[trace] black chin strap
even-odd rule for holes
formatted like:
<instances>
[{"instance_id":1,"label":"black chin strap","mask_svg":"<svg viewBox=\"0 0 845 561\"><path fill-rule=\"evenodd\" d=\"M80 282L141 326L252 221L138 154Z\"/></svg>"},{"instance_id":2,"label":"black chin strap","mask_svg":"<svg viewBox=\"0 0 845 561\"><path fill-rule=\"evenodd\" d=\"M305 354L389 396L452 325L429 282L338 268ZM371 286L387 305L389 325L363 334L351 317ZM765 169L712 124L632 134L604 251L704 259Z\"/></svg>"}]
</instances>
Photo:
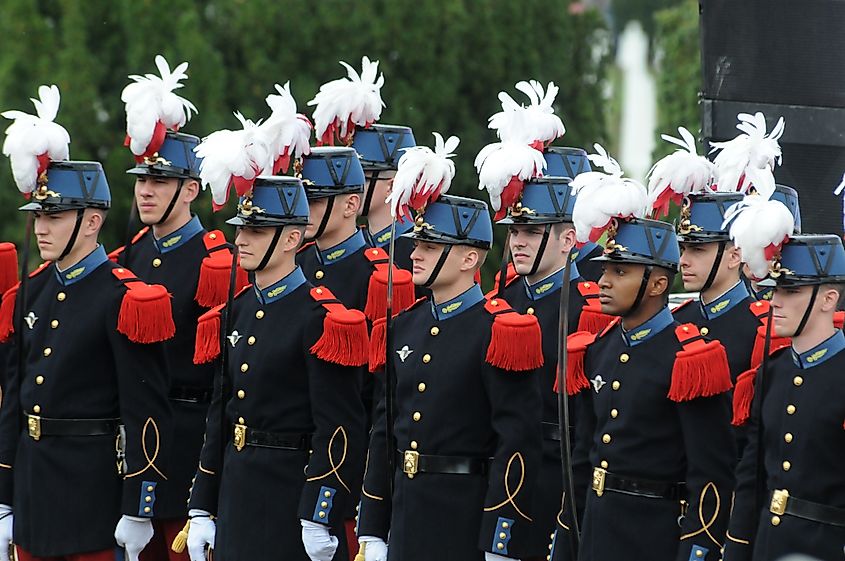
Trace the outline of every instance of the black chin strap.
<instances>
[{"instance_id":1,"label":"black chin strap","mask_svg":"<svg viewBox=\"0 0 845 561\"><path fill-rule=\"evenodd\" d=\"M283 227L279 226L275 226L275 232L270 244L258 266L256 267L255 271L260 271L264 269L268 264L273 254L280 239L282 233Z\"/></svg>"},{"instance_id":2,"label":"black chin strap","mask_svg":"<svg viewBox=\"0 0 845 561\"><path fill-rule=\"evenodd\" d=\"M821 286L815 283L812 288L811 298L807 306L797 329L793 335L794 338L800 335L806 326L815 303L820 287Z\"/></svg>"},{"instance_id":3,"label":"black chin strap","mask_svg":"<svg viewBox=\"0 0 845 561\"><path fill-rule=\"evenodd\" d=\"M452 246L451 244L445 244L440 256L434 268L426 281L422 286L425 288L429 288L436 279L445 263L451 250Z\"/></svg>"},{"instance_id":4,"label":"black chin strap","mask_svg":"<svg viewBox=\"0 0 845 561\"><path fill-rule=\"evenodd\" d=\"M636 297L632 305L623 316L623 317L628 315L638 308L641 303L648 285L648 282L654 268L650 265L644 267L643 277Z\"/></svg>"},{"instance_id":5,"label":"black chin strap","mask_svg":"<svg viewBox=\"0 0 845 561\"><path fill-rule=\"evenodd\" d=\"M368 185L362 207L362 216L366 217L368 216L375 187L379 177L379 171L373 171L370 179Z\"/></svg>"},{"instance_id":6,"label":"black chin strap","mask_svg":"<svg viewBox=\"0 0 845 561\"><path fill-rule=\"evenodd\" d=\"M84 208L79 208L77 212L74 228L66 246L60 255L56 260L58 262L65 258L72 250L77 240L78 234L81 228L82 221L84 216Z\"/></svg>"},{"instance_id":7,"label":"black chin strap","mask_svg":"<svg viewBox=\"0 0 845 561\"><path fill-rule=\"evenodd\" d=\"M316 240L320 238L323 234L327 226L333 210L335 198L335 195L328 198L326 209L317 230L311 238L311 240Z\"/></svg>"},{"instance_id":8,"label":"black chin strap","mask_svg":"<svg viewBox=\"0 0 845 561\"><path fill-rule=\"evenodd\" d=\"M709 289L712 285L716 277L723 258L726 247L726 241L723 240L718 242L717 252L708 276L700 291L703 292Z\"/></svg>"},{"instance_id":9,"label":"black chin strap","mask_svg":"<svg viewBox=\"0 0 845 561\"><path fill-rule=\"evenodd\" d=\"M535 274L538 269L549 240L550 236L551 228L551 224L545 224L543 236L539 247L531 268L526 276L531 276Z\"/></svg>"},{"instance_id":10,"label":"black chin strap","mask_svg":"<svg viewBox=\"0 0 845 561\"><path fill-rule=\"evenodd\" d=\"M178 182L177 188L168 206L160 219L156 224L157 225L164 223L172 212L174 208L183 186L185 180L181 177Z\"/></svg>"}]
</instances>

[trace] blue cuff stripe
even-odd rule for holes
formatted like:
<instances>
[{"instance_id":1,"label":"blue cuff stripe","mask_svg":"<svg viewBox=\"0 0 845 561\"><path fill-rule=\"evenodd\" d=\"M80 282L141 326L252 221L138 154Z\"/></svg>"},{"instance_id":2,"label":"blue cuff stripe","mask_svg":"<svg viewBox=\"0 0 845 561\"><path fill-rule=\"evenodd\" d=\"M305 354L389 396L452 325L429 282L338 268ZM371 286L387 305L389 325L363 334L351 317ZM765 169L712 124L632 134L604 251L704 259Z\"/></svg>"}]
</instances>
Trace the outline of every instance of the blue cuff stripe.
<instances>
[{"instance_id":1,"label":"blue cuff stripe","mask_svg":"<svg viewBox=\"0 0 845 561\"><path fill-rule=\"evenodd\" d=\"M156 493L155 493L157 484L156 482L142 481L140 491L140 498L139 503L138 516L150 518L154 516L154 504L156 500Z\"/></svg>"},{"instance_id":2,"label":"blue cuff stripe","mask_svg":"<svg viewBox=\"0 0 845 561\"><path fill-rule=\"evenodd\" d=\"M501 555L508 555L508 545L511 538L511 531L515 520L499 517L497 521L496 529L493 536L491 552Z\"/></svg>"},{"instance_id":3,"label":"blue cuff stripe","mask_svg":"<svg viewBox=\"0 0 845 561\"><path fill-rule=\"evenodd\" d=\"M320 488L319 497L318 495L316 502L314 512L311 521L327 525L333 505L333 499L337 491L333 488L324 486Z\"/></svg>"}]
</instances>

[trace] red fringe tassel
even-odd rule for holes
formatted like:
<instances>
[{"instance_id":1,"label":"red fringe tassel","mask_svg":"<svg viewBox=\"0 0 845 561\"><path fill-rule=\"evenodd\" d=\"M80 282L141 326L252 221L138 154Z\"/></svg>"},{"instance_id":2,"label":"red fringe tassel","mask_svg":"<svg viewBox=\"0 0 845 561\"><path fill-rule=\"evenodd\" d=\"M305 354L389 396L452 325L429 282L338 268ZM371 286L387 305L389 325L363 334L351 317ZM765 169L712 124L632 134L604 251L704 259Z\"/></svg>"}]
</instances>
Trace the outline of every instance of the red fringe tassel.
<instances>
[{"instance_id":1,"label":"red fringe tassel","mask_svg":"<svg viewBox=\"0 0 845 561\"><path fill-rule=\"evenodd\" d=\"M387 311L387 284L388 270L386 265L382 266L377 265L377 269L370 275L367 300L364 312L367 318L372 321L386 317ZM393 274L393 314L397 313L410 307L415 301L414 287L411 273L406 270L394 267Z\"/></svg>"},{"instance_id":2,"label":"red fringe tassel","mask_svg":"<svg viewBox=\"0 0 845 561\"><path fill-rule=\"evenodd\" d=\"M172 314L170 295L164 286L158 285L149 285L139 282L127 283L127 290L124 296L119 313L117 330L128 337L132 341L138 343L151 343L163 341L172 338L175 334L175 326Z\"/></svg>"},{"instance_id":3,"label":"red fringe tassel","mask_svg":"<svg viewBox=\"0 0 845 561\"><path fill-rule=\"evenodd\" d=\"M744 372L738 376L734 391L733 400L733 415L732 424L735 426L741 426L749 419L754 393L757 369L755 368Z\"/></svg>"},{"instance_id":4,"label":"red fringe tassel","mask_svg":"<svg viewBox=\"0 0 845 561\"><path fill-rule=\"evenodd\" d=\"M486 361L493 366L510 371L525 371L534 369L543 365L544 359L542 352L542 338L540 326L536 316L519 314L513 311L496 315L492 326L491 340L487 350Z\"/></svg>"},{"instance_id":5,"label":"red fringe tassel","mask_svg":"<svg viewBox=\"0 0 845 561\"><path fill-rule=\"evenodd\" d=\"M676 354L668 396L671 400L679 402L716 395L730 390L732 386L728 361L724 347L717 341L706 341L701 338L697 327L692 324L684 324L676 328L676 335L684 348ZM694 341L686 342L695 337Z\"/></svg>"},{"instance_id":6,"label":"red fringe tassel","mask_svg":"<svg viewBox=\"0 0 845 561\"><path fill-rule=\"evenodd\" d=\"M369 352L368 334L366 318L362 312L353 309L335 308L329 310L325 317L323 333L321 337L310 349L314 355L325 361L346 366L362 366L368 364Z\"/></svg>"},{"instance_id":7,"label":"red fringe tassel","mask_svg":"<svg viewBox=\"0 0 845 561\"><path fill-rule=\"evenodd\" d=\"M369 343L369 371L373 373L385 367L386 358L386 317L377 320L373 323Z\"/></svg>"},{"instance_id":8,"label":"red fringe tassel","mask_svg":"<svg viewBox=\"0 0 845 561\"><path fill-rule=\"evenodd\" d=\"M213 361L220 355L221 351L220 347L221 327L221 311L224 305L220 305L201 315L198 320L195 344L195 348L193 360L194 364L205 364Z\"/></svg>"},{"instance_id":9,"label":"red fringe tassel","mask_svg":"<svg viewBox=\"0 0 845 561\"><path fill-rule=\"evenodd\" d=\"M12 288L8 289L2 296L2 304L0 304L0 343L6 342L14 332L14 315L17 293L19 284L15 284Z\"/></svg>"}]
</instances>

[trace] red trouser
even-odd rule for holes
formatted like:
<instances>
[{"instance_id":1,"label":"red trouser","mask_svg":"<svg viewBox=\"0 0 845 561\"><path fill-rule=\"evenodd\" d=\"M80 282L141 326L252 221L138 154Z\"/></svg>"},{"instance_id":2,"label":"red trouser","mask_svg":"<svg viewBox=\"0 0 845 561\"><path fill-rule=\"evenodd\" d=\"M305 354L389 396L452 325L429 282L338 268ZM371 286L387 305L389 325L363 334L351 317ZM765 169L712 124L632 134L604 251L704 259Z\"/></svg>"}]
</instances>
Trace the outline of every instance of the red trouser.
<instances>
[{"instance_id":1,"label":"red trouser","mask_svg":"<svg viewBox=\"0 0 845 561\"><path fill-rule=\"evenodd\" d=\"M172 519L170 520L153 520L154 535L150 542L140 554L140 561L189 561L189 555L186 547L182 553L176 553L172 551L171 546L178 532L182 530L186 523L186 519Z\"/></svg>"},{"instance_id":2,"label":"red trouser","mask_svg":"<svg viewBox=\"0 0 845 561\"><path fill-rule=\"evenodd\" d=\"M115 561L116 557L115 549L104 550L95 552L81 553L63 556L49 557L37 557L32 555L19 547L16 547L17 556L19 561Z\"/></svg>"}]
</instances>

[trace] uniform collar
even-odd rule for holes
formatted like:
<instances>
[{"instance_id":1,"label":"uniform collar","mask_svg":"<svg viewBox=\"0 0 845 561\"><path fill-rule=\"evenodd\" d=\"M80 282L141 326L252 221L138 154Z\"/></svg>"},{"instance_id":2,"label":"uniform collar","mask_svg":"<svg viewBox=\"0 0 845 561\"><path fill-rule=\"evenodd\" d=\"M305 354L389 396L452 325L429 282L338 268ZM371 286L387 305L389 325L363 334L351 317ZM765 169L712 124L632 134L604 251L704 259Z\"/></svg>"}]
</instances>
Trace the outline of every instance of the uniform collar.
<instances>
[{"instance_id":1,"label":"uniform collar","mask_svg":"<svg viewBox=\"0 0 845 561\"><path fill-rule=\"evenodd\" d=\"M539 282L532 284L528 283L527 277L523 277L523 283L527 294L530 299L534 301L539 300L551 294L556 294L561 288L563 284L563 274L564 270L560 269ZM576 263L572 262L570 265L570 280L578 279L579 275Z\"/></svg>"},{"instance_id":2,"label":"uniform collar","mask_svg":"<svg viewBox=\"0 0 845 561\"><path fill-rule=\"evenodd\" d=\"M198 216L194 215L187 223L175 231L161 238L156 238L153 235L153 243L157 251L162 254L167 253L185 244L198 234L203 231L203 227Z\"/></svg>"},{"instance_id":3,"label":"uniform collar","mask_svg":"<svg viewBox=\"0 0 845 561\"><path fill-rule=\"evenodd\" d=\"M587 242L581 248L577 248L570 252L570 260L575 263L582 261L586 257L599 246L593 242Z\"/></svg>"},{"instance_id":4,"label":"uniform collar","mask_svg":"<svg viewBox=\"0 0 845 561\"><path fill-rule=\"evenodd\" d=\"M259 289L256 285L254 288L255 295L259 302L263 304L268 304L276 301L286 296L305 283L306 279L300 267L297 267L282 279L263 289Z\"/></svg>"},{"instance_id":5,"label":"uniform collar","mask_svg":"<svg viewBox=\"0 0 845 561\"><path fill-rule=\"evenodd\" d=\"M655 336L673 323L674 319L671 312L668 307L664 307L662 310L644 323L633 330L627 331L623 328L622 335L626 346L632 347L644 342Z\"/></svg>"},{"instance_id":6,"label":"uniform collar","mask_svg":"<svg viewBox=\"0 0 845 561\"><path fill-rule=\"evenodd\" d=\"M90 274L109 259L102 245L98 244L97 248L76 264L60 271L57 264L55 270L58 281L64 286L68 286L81 280Z\"/></svg>"},{"instance_id":7,"label":"uniform collar","mask_svg":"<svg viewBox=\"0 0 845 561\"><path fill-rule=\"evenodd\" d=\"M471 288L458 296L446 302L437 305L432 299L431 304L431 310L435 319L442 321L455 317L473 306L484 299L483 292L478 284L474 284Z\"/></svg>"},{"instance_id":8,"label":"uniform collar","mask_svg":"<svg viewBox=\"0 0 845 561\"><path fill-rule=\"evenodd\" d=\"M700 301L701 310L704 317L709 320L721 316L729 311L745 299L750 296L750 294L744 282L739 282L723 294L709 303L705 304L703 300Z\"/></svg>"},{"instance_id":9,"label":"uniform collar","mask_svg":"<svg viewBox=\"0 0 845 561\"><path fill-rule=\"evenodd\" d=\"M391 236L391 227L389 226L379 231L371 233L372 242L374 246L384 248L389 244ZM413 223L407 219L403 222L396 221L395 233L397 238L398 237L409 231L413 228Z\"/></svg>"},{"instance_id":10,"label":"uniform collar","mask_svg":"<svg viewBox=\"0 0 845 561\"><path fill-rule=\"evenodd\" d=\"M842 330L837 330L834 335L815 347L803 353L799 354L792 350L792 357L795 365L803 369L808 369L817 366L833 357L845 348L845 334Z\"/></svg>"},{"instance_id":11,"label":"uniform collar","mask_svg":"<svg viewBox=\"0 0 845 561\"><path fill-rule=\"evenodd\" d=\"M344 241L326 250L318 250L318 254L321 262L326 265L330 265L338 262L353 254L367 245L366 240L362 232L359 228L356 232Z\"/></svg>"}]
</instances>

